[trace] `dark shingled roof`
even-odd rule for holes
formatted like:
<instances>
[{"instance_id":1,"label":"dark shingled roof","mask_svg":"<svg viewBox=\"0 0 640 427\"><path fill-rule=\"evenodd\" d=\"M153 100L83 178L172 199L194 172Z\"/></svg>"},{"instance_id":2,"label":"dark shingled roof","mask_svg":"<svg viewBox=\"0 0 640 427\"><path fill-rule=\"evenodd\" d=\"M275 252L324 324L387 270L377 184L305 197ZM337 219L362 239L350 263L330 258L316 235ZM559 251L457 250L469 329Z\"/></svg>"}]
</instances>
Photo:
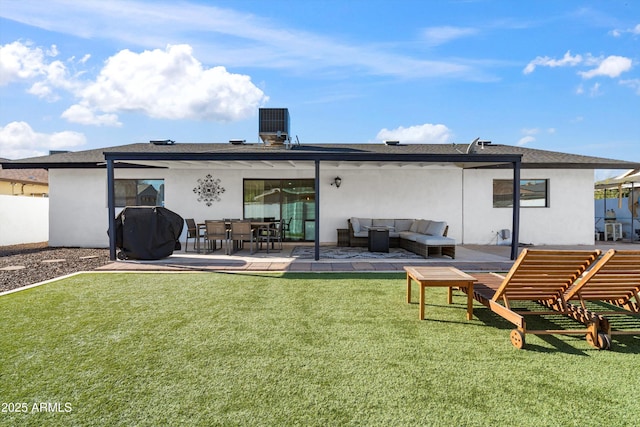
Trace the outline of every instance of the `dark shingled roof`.
<instances>
[{"instance_id":1,"label":"dark shingled roof","mask_svg":"<svg viewBox=\"0 0 640 427\"><path fill-rule=\"evenodd\" d=\"M474 146L475 152L470 155L466 154L467 145L439 144L400 144L395 146L383 144L321 144L293 145L289 148L282 146L269 146L262 144L248 144L236 145L228 143L179 143L163 145L157 145L150 143L137 143L126 145L74 152L57 153L45 156L10 161L0 160L5 169L22 168L92 168L105 166L105 153L136 154L140 160L146 155L179 156L189 155L191 160L198 160L199 155L204 160L211 160L212 156L219 155L230 161L236 155L240 161L243 155L264 155L268 157L276 152L278 156L291 156L293 160L297 155L322 156L323 161L329 158L336 161L341 161L343 157L356 162L359 156L375 156L377 161L385 161L385 157L391 158L398 155L406 156L406 161L411 161L412 154L419 157L423 163L428 156L434 156L432 161L437 162L439 156L447 156L452 161L474 167L467 161L473 156L478 163L485 156L495 158L501 156L522 156L521 168L588 169L632 169L640 167L639 163L610 159L496 144L489 144L482 146ZM397 156L393 161L398 162Z\"/></svg>"}]
</instances>

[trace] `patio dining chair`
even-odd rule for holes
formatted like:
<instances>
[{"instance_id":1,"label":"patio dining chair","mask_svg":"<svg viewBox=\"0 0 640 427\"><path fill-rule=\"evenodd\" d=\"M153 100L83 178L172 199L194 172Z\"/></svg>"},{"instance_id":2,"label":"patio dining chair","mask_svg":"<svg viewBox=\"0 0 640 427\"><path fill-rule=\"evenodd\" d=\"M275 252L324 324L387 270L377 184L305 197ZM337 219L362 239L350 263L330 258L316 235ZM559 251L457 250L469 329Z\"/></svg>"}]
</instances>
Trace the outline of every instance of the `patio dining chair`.
<instances>
[{"instance_id":1,"label":"patio dining chair","mask_svg":"<svg viewBox=\"0 0 640 427\"><path fill-rule=\"evenodd\" d=\"M224 221L214 221L209 220L205 221L206 229L205 240L207 243L207 249L214 251L217 249L217 241L220 241L220 248L225 248L225 254L229 255L229 231Z\"/></svg>"},{"instance_id":2,"label":"patio dining chair","mask_svg":"<svg viewBox=\"0 0 640 427\"><path fill-rule=\"evenodd\" d=\"M187 232L185 240L185 252L189 251L188 250L188 243L189 239L194 239L193 248L194 246L194 251L197 250L199 251L200 243L200 239L205 237L205 231L199 228L193 218L186 218L185 222L187 226Z\"/></svg>"},{"instance_id":3,"label":"patio dining chair","mask_svg":"<svg viewBox=\"0 0 640 427\"><path fill-rule=\"evenodd\" d=\"M242 248L245 241L250 241L250 254L253 254L253 248L255 236L255 229L252 228L250 221L231 221L230 226L230 230L229 241L233 243L233 249Z\"/></svg>"},{"instance_id":4,"label":"patio dining chair","mask_svg":"<svg viewBox=\"0 0 640 427\"><path fill-rule=\"evenodd\" d=\"M281 228L282 240L286 240L286 236L287 232L289 232L291 228L291 224L293 217L290 217L288 221L281 220Z\"/></svg>"},{"instance_id":5,"label":"patio dining chair","mask_svg":"<svg viewBox=\"0 0 640 427\"><path fill-rule=\"evenodd\" d=\"M259 249L262 249L262 244L266 242L266 250L268 254L270 247L272 250L276 248L276 243L278 243L278 250L282 250L282 220L271 225L258 228L257 233L257 244L259 245Z\"/></svg>"},{"instance_id":6,"label":"patio dining chair","mask_svg":"<svg viewBox=\"0 0 640 427\"><path fill-rule=\"evenodd\" d=\"M620 250L610 249L598 261L580 280L565 293L565 298L573 310L574 318L580 321L595 316L599 319L600 331L604 333L606 349L610 346L611 335L640 335L640 330L637 322L628 322L623 319L620 323L620 328L614 329L612 325L613 316L624 316L627 320L631 315L640 318L640 250ZM571 301L577 301L579 305L573 305Z\"/></svg>"},{"instance_id":7,"label":"patio dining chair","mask_svg":"<svg viewBox=\"0 0 640 427\"><path fill-rule=\"evenodd\" d=\"M473 288L474 298L497 314L516 326L510 335L512 344L519 349L525 347L525 334L545 335L552 334L587 335L587 342L599 348L606 348L606 339L600 331L599 319L593 316L584 320L587 329L554 329L532 330L527 328L524 316L529 315L545 316L561 314L572 319L572 309L566 302L565 293L596 260L601 254L601 250L544 250L524 249L505 277L494 273L473 273L477 281ZM541 310L537 310L535 304L532 308L530 303L537 303ZM523 303L527 306L516 308L515 306Z\"/></svg>"}]
</instances>

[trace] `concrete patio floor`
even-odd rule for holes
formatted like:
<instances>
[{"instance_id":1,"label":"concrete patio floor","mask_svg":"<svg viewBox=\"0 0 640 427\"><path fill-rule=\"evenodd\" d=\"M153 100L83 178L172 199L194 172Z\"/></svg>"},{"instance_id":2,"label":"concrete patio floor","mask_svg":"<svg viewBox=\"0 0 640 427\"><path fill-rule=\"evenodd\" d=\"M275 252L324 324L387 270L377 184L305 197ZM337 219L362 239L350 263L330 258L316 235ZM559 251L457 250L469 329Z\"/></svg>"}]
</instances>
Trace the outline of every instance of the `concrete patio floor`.
<instances>
[{"instance_id":1,"label":"concrete patio floor","mask_svg":"<svg viewBox=\"0 0 640 427\"><path fill-rule=\"evenodd\" d=\"M510 258L511 246L481 245L460 245L456 247L456 259L451 259L447 256L424 259L385 259L353 258L345 260L337 259L322 259L318 260L297 258L291 256L292 249L302 243L286 243L281 251L271 251L267 253L264 249L251 255L248 249L243 249L231 255L225 255L221 249L208 254L179 251L164 259L150 261L136 260L116 261L97 269L101 271L241 271L264 272L402 272L404 266L452 266L466 272L483 271L508 271L514 262ZM604 242L598 241L594 245L574 246L526 246L535 249L587 249L598 248L604 252L610 248L634 250L640 250L640 242Z\"/></svg>"}]
</instances>

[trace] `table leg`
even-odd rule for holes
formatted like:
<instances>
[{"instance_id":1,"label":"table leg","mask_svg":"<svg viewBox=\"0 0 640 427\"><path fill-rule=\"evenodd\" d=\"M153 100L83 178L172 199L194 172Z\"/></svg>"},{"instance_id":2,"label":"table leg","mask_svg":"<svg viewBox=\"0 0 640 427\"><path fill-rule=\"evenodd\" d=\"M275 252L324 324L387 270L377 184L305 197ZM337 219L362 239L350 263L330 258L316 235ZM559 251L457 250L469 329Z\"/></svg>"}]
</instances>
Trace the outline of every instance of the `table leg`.
<instances>
[{"instance_id":1,"label":"table leg","mask_svg":"<svg viewBox=\"0 0 640 427\"><path fill-rule=\"evenodd\" d=\"M419 312L419 318L420 320L424 320L424 313L425 293L425 288L424 284L420 283L420 290L419 303L420 307Z\"/></svg>"},{"instance_id":2,"label":"table leg","mask_svg":"<svg viewBox=\"0 0 640 427\"><path fill-rule=\"evenodd\" d=\"M448 289L448 295L447 302L449 305L452 304L453 301L452 300L453 287L450 286L446 289Z\"/></svg>"},{"instance_id":3,"label":"table leg","mask_svg":"<svg viewBox=\"0 0 640 427\"><path fill-rule=\"evenodd\" d=\"M411 283L412 279L408 273L407 274L407 303L411 303Z\"/></svg>"},{"instance_id":4,"label":"table leg","mask_svg":"<svg viewBox=\"0 0 640 427\"><path fill-rule=\"evenodd\" d=\"M473 316L473 282L472 282L467 285L467 320L472 320Z\"/></svg>"}]
</instances>

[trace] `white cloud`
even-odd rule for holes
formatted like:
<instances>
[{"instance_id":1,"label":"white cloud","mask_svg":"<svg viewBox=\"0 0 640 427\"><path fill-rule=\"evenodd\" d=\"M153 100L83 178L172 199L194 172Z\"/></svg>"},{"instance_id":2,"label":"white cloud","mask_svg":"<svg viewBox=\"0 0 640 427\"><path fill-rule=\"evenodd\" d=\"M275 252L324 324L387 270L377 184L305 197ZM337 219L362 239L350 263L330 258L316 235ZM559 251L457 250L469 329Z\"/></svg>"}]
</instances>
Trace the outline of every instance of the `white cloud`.
<instances>
[{"instance_id":1,"label":"white cloud","mask_svg":"<svg viewBox=\"0 0 640 427\"><path fill-rule=\"evenodd\" d=\"M230 73L223 67L205 68L192 54L192 48L187 45L170 45L164 50L159 49L137 53L124 49L108 59L96 79L77 92L80 101L62 114L67 120L87 124L117 125L116 113L137 112L156 118L167 119L185 119L223 121L239 120L253 115L259 106L268 100L264 93L252 83L249 76Z\"/></svg>"},{"instance_id":2,"label":"white cloud","mask_svg":"<svg viewBox=\"0 0 640 427\"><path fill-rule=\"evenodd\" d=\"M635 91L637 95L640 95L640 79L630 79L626 80L620 80L619 83L625 86L627 86L631 88Z\"/></svg>"},{"instance_id":3,"label":"white cloud","mask_svg":"<svg viewBox=\"0 0 640 427\"><path fill-rule=\"evenodd\" d=\"M436 27L430 27L423 30L423 35L427 43L432 46L441 45L456 39L472 36L478 33L478 29L467 27L440 26Z\"/></svg>"},{"instance_id":4,"label":"white cloud","mask_svg":"<svg viewBox=\"0 0 640 427\"><path fill-rule=\"evenodd\" d=\"M547 56L542 57L540 56L537 57L527 65L523 71L524 74L529 74L533 72L537 66L556 67L575 66L579 64L583 61L583 57L579 55L572 56L569 50L564 55L562 59L554 59Z\"/></svg>"},{"instance_id":5,"label":"white cloud","mask_svg":"<svg viewBox=\"0 0 640 427\"><path fill-rule=\"evenodd\" d=\"M640 35L640 24L637 24L635 27L626 29L615 29L611 31L611 34L615 37L621 37L624 33L629 33L633 35Z\"/></svg>"},{"instance_id":6,"label":"white cloud","mask_svg":"<svg viewBox=\"0 0 640 427\"><path fill-rule=\"evenodd\" d=\"M4 2L0 12L3 17L31 26L87 39L99 38L119 41L122 46L134 46L151 49L178 41L193 46L200 60L207 63L224 64L228 67L256 67L284 69L292 73L321 72L338 68L376 75L386 75L410 78L441 77L474 80L485 78L478 62L473 63L458 59L430 60L402 53L393 46L386 48L379 45L347 42L320 34L302 30L283 23L282 19L268 19L222 7L191 3L186 7L180 2L154 2L151 8L148 2L131 0L85 1L49 0L46 8L37 0L23 0L14 2ZM457 29L458 37L469 29Z\"/></svg>"},{"instance_id":7,"label":"white cloud","mask_svg":"<svg viewBox=\"0 0 640 427\"><path fill-rule=\"evenodd\" d=\"M0 85L6 85L15 81L31 79L36 77L45 75L46 70L45 55L41 48L32 48L30 43L24 44L18 41L12 43L0 46Z\"/></svg>"},{"instance_id":8,"label":"white cloud","mask_svg":"<svg viewBox=\"0 0 640 427\"><path fill-rule=\"evenodd\" d=\"M604 76L613 78L618 77L623 73L631 69L632 65L632 60L628 58L620 56L610 56L600 61L597 67L587 72L578 72L583 78L588 79L598 76Z\"/></svg>"},{"instance_id":9,"label":"white cloud","mask_svg":"<svg viewBox=\"0 0 640 427\"><path fill-rule=\"evenodd\" d=\"M451 136L451 132L445 125L439 124L424 124L407 127L407 128L401 126L395 129L389 130L385 128L379 131L375 139L382 141L385 140L397 140L403 143L426 143L441 144L450 143Z\"/></svg>"},{"instance_id":10,"label":"white cloud","mask_svg":"<svg viewBox=\"0 0 640 427\"><path fill-rule=\"evenodd\" d=\"M524 135L535 135L539 133L540 131L540 129L536 128L525 128L521 130Z\"/></svg>"},{"instance_id":11,"label":"white cloud","mask_svg":"<svg viewBox=\"0 0 640 427\"><path fill-rule=\"evenodd\" d=\"M71 122L87 125L110 126L115 126L119 127L123 124L118 121L118 116L115 114L96 114L90 109L83 105L75 104L62 113L61 117Z\"/></svg>"},{"instance_id":12,"label":"white cloud","mask_svg":"<svg viewBox=\"0 0 640 427\"><path fill-rule=\"evenodd\" d=\"M594 97L598 96L602 94L601 89L601 84L596 82L591 88L589 94L590 97Z\"/></svg>"},{"instance_id":13,"label":"white cloud","mask_svg":"<svg viewBox=\"0 0 640 427\"><path fill-rule=\"evenodd\" d=\"M45 51L39 47L33 47L31 43L17 41L0 47L0 85L6 85L12 82L18 81L33 82L27 92L33 95L53 101L59 99L54 90L58 88L71 91L76 83L69 77L68 68L59 60L50 60L59 54L55 44Z\"/></svg>"},{"instance_id":14,"label":"white cloud","mask_svg":"<svg viewBox=\"0 0 640 427\"><path fill-rule=\"evenodd\" d=\"M65 131L48 134L35 132L28 123L20 121L21 122L12 122L3 127L0 127L0 157L14 159L46 155L52 149L72 149L86 144L86 138L84 134L72 131Z\"/></svg>"},{"instance_id":15,"label":"white cloud","mask_svg":"<svg viewBox=\"0 0 640 427\"><path fill-rule=\"evenodd\" d=\"M205 68L192 54L192 48L187 45L168 46L165 51L159 49L137 53L124 49L108 59L95 80L82 80L86 72L82 70L71 76L63 61L50 59L59 54L55 44L47 50L17 41L0 47L0 86L19 80L32 83L27 93L52 101L60 99L55 90L62 90L74 95L78 101L62 113L62 117L71 122L92 125L119 126L118 113L127 112L138 112L155 118L230 121L248 118L269 99L264 93L252 83L249 76L230 73L223 67ZM91 55L85 55L79 60L70 57L69 63L84 67Z\"/></svg>"},{"instance_id":16,"label":"white cloud","mask_svg":"<svg viewBox=\"0 0 640 427\"><path fill-rule=\"evenodd\" d=\"M528 135L519 139L516 144L518 146L523 146L535 141L536 139L534 136Z\"/></svg>"}]
</instances>

